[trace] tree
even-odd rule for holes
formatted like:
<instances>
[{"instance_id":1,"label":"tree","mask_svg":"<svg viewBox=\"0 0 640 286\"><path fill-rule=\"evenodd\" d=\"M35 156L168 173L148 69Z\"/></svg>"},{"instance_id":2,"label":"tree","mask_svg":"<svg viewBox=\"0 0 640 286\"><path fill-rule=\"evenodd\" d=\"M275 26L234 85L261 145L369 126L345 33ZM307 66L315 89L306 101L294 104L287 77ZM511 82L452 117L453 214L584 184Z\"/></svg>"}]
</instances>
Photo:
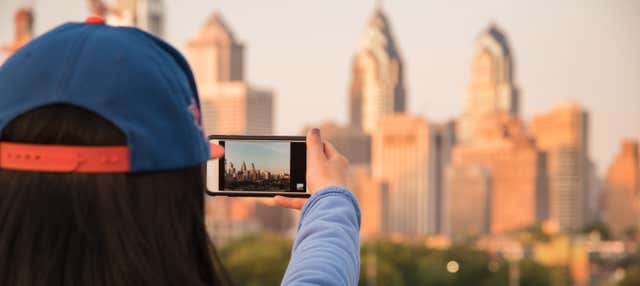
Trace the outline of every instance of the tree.
<instances>
[{"instance_id":1,"label":"tree","mask_svg":"<svg viewBox=\"0 0 640 286\"><path fill-rule=\"evenodd\" d=\"M375 259L372 254L363 253L361 256L361 268L359 282L359 286L364 286L369 285L369 279L375 279L376 285L410 285L404 282L404 278L400 270L386 260L381 260L376 257ZM371 263L375 263L375 269L367 268ZM376 272L374 274L367 271Z\"/></svg>"},{"instance_id":2,"label":"tree","mask_svg":"<svg viewBox=\"0 0 640 286\"><path fill-rule=\"evenodd\" d=\"M445 250L430 249L418 243L397 243L381 241L362 244L361 265L359 286L368 286L371 279L375 279L376 285L392 285L396 286L413 285L447 286L470 285L493 286L507 286L509 265L499 257L491 257L487 252L473 249L467 246L455 246ZM223 263L229 272L233 281L239 286L270 285L279 285L288 264L291 248L291 240L272 234L259 234L236 240L223 247L220 252ZM571 284L568 269L564 267L546 267L527 258L519 262L521 286L566 286ZM629 271L627 277L630 281L620 286L638 285L634 277L640 276L637 270ZM459 267L451 274L447 269L447 264L451 261L455 261ZM632 258L629 263L633 263Z\"/></svg>"},{"instance_id":3,"label":"tree","mask_svg":"<svg viewBox=\"0 0 640 286\"><path fill-rule=\"evenodd\" d=\"M599 233L602 240L610 240L611 238L611 234L610 230L607 225L602 222L593 222L582 228L583 229L579 232L586 234L590 234L589 233L595 232Z\"/></svg>"},{"instance_id":4,"label":"tree","mask_svg":"<svg viewBox=\"0 0 640 286\"><path fill-rule=\"evenodd\" d=\"M488 270L490 258L486 252L474 250L465 246L458 246L445 250L438 250L430 249L418 244L403 244L387 242L376 242L363 245L360 286L366 286L370 279L376 278L376 285L419 285L442 286L473 285L495 285L493 284L483 284L483 281L488 281L495 274ZM459 267L453 274L447 270L447 264L451 261L455 261ZM369 273L374 270L370 269L372 263L375 263L375 276Z\"/></svg>"},{"instance_id":5,"label":"tree","mask_svg":"<svg viewBox=\"0 0 640 286\"><path fill-rule=\"evenodd\" d=\"M279 285L281 281L289 261L292 242L284 237L273 234L263 233L264 234L253 235L233 241L221 249L220 253L222 261L235 284L239 286Z\"/></svg>"},{"instance_id":6,"label":"tree","mask_svg":"<svg viewBox=\"0 0 640 286\"><path fill-rule=\"evenodd\" d=\"M570 285L568 274L568 269L564 268L553 268L544 266L530 259L523 259L518 264L520 272L520 286L566 286ZM508 286L508 279L509 267L508 263L501 263L499 269L487 280L481 285L486 286Z\"/></svg>"},{"instance_id":7,"label":"tree","mask_svg":"<svg viewBox=\"0 0 640 286\"><path fill-rule=\"evenodd\" d=\"M443 253L446 261L456 260L460 266L460 268L458 272L454 274L454 285L472 285L488 279L492 274L489 270L489 265L490 257L486 252L474 250L467 247L452 247Z\"/></svg>"},{"instance_id":8,"label":"tree","mask_svg":"<svg viewBox=\"0 0 640 286\"><path fill-rule=\"evenodd\" d=\"M635 266L626 270L626 273L624 279L617 285L620 286L635 286L640 285L640 266Z\"/></svg>"}]
</instances>

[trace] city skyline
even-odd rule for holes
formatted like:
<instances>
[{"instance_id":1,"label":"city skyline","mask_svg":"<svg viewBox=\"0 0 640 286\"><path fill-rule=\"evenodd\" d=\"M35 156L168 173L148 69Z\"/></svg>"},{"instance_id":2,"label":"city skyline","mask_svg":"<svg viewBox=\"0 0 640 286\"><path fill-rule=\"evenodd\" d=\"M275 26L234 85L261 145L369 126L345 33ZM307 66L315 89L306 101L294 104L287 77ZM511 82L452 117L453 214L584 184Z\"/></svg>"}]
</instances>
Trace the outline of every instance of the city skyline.
<instances>
[{"instance_id":1,"label":"city skyline","mask_svg":"<svg viewBox=\"0 0 640 286\"><path fill-rule=\"evenodd\" d=\"M309 54L326 43L317 43L331 33L334 52L343 48L342 33L332 30L332 25L354 28L339 17L322 23L310 49L299 48L313 30L281 37L289 27L269 31L267 42L297 51L275 59L276 66L263 78L251 78L255 65L245 55L256 46L264 52L264 34L248 36L234 25L243 18L228 8L211 10L197 32L191 32L182 49L192 68L201 97L201 114L206 134L279 134L298 123L304 124L291 134L319 126L323 136L352 161L344 186L355 194L361 207L361 235L363 242L388 240L405 244L419 243L429 248L455 250L457 245L473 247L509 264L509 280L513 278L511 270L527 259L550 268L565 269L553 275L554 285L592 286L629 277L640 277L640 268L621 264L640 256L640 220L640 145L637 138L640 122L634 95L615 93L620 84L638 84L627 73L640 53L629 53L617 39L602 38L598 44L584 45L586 35L574 34L576 14L562 12L568 17L529 22L541 27L521 37L518 25L490 20L480 24L483 28L471 37L473 45L464 52L471 57L458 72L466 75L463 82L456 83L463 93L419 94L411 91L417 74L413 71L415 53L405 50L405 44L428 32L429 26L407 38L407 25L400 29L395 25L416 15L406 12L399 14L378 1L370 10L361 30L348 38L359 38L357 46L352 49L341 103L334 103L334 94L318 97L318 92L335 83L336 72L327 72L321 77L317 73L329 67L313 65L319 58L336 66L333 53ZM225 142L224 189L237 190L293 190L289 165L292 151L301 146L280 142L241 141ZM260 200L216 197L215 205L206 207L215 217L207 219L206 226L220 246L234 239L274 228L282 235L292 235L296 229L289 219L297 216L284 208L260 205ZM174 41L165 16L171 0L136 0L102 14L103 1L92 0L94 10L107 18L119 17L134 24ZM31 30L30 19L38 19L38 12L27 8L16 12L14 39L6 49L11 52L40 32ZM460 46L450 41L456 28L447 26L445 38L428 37L429 43L450 46L440 57L450 62L426 67L446 72L464 57L449 58ZM568 7L566 1L545 12L550 14L565 9L593 13L618 10L585 2L588 9ZM612 164L599 162L595 144L614 141ZM553 81L530 88L526 75L537 66ZM367 259L362 269L368 283L377 279L379 261ZM617 35L621 32L584 26L588 40ZM307 85L299 106L287 94L291 85ZM444 98L461 104L432 110L414 99L434 103ZM286 82L260 82L274 75L278 77L292 71L296 74ZM559 94L564 96L530 114L529 105L536 106ZM597 131L601 123L620 134L600 137ZM276 0L282 11L310 8L293 8L298 3ZM292 69L289 62L301 53L306 54L300 67ZM605 65L616 64L616 57L623 57L626 62L612 73ZM545 40L547 33L558 35L572 30L567 39ZM261 28L285 22L290 15L262 23ZM505 13L491 1L480 5L495 10L491 15ZM275 126L274 118L297 118L286 122L290 127ZM576 49L559 58L554 53L574 44ZM306 4L317 9L335 5L331 2ZM302 27L315 19L308 17L293 20ZM345 106L347 122L334 116ZM633 122L613 123L619 114ZM606 111L604 120L597 115L613 105L615 111ZM326 121L315 118L320 112L332 118ZM326 87L307 80L331 81ZM591 72L598 77L577 80ZM524 47L521 39L534 36ZM430 19L420 18L410 28ZM131 19L132 7L141 7ZM451 113L442 119L431 115ZM537 281L523 275L520 281ZM429 54L431 46L417 55ZM264 8L263 3L255 5L257 11ZM555 30L544 30L549 22ZM604 20L596 17L591 26ZM365 245L363 254L372 255ZM445 110L450 107L459 108L454 112ZM460 10L475 6L467 3ZM348 10L352 2L341 5Z\"/></svg>"},{"instance_id":2,"label":"city skyline","mask_svg":"<svg viewBox=\"0 0 640 286\"><path fill-rule=\"evenodd\" d=\"M405 62L408 111L437 121L458 117L463 111L465 89L469 79L468 67L471 61L473 40L489 23L495 22L505 31L515 52L516 83L522 93L521 114L528 121L536 114L549 110L558 100L575 99L591 114L592 124L590 155L595 159L599 176L603 175L614 156L619 142L625 138L637 138L640 133L640 84L635 79L640 77L640 53L634 52L640 48L640 19L637 15L640 3L631 1L607 5L590 1L582 2L563 1L549 10L546 3L532 3L513 6L504 1L492 1L481 4L471 3L449 6L442 3L387 2L383 3L386 13L390 18L399 48ZM254 3L250 14L243 3L194 1L188 5L178 6L175 1L166 1L166 39L183 51L187 41L215 10L221 12L237 33L240 41L248 45L248 79L260 85L272 86L279 92L275 110L286 111L277 113L274 132L278 134L295 134L306 124L331 119L343 123L348 120L347 99L353 53L359 44L358 40L374 10L374 1L303 3L280 1L272 3ZM80 21L89 14L85 1L64 0L54 3L19 1L1 1L0 6L0 44L11 43L13 11L23 5L34 5L36 36L65 21ZM344 11L328 22L320 17L332 11ZM545 17L552 20L533 25L527 19L531 17ZM319 57L307 58L309 53L319 53ZM287 25L289 21L296 21L297 25Z\"/></svg>"},{"instance_id":3,"label":"city skyline","mask_svg":"<svg viewBox=\"0 0 640 286\"><path fill-rule=\"evenodd\" d=\"M250 163L254 163L256 169L265 170L275 174L277 174L283 170L289 173L290 153L290 146L288 142L252 142L234 141L225 143L225 161L233 163L236 169L240 169L242 162L246 163L248 168Z\"/></svg>"},{"instance_id":4,"label":"city skyline","mask_svg":"<svg viewBox=\"0 0 640 286\"><path fill-rule=\"evenodd\" d=\"M232 175L235 172L242 171L244 165L244 169L251 171L255 170L257 173L261 174L267 172L272 175L282 175L280 174L290 175L288 171L284 169L282 169L276 172L271 171L260 168L260 166L256 166L256 163L252 161L246 162L247 161L238 162L234 162L227 160L225 162L225 173Z\"/></svg>"},{"instance_id":5,"label":"city skyline","mask_svg":"<svg viewBox=\"0 0 640 286\"><path fill-rule=\"evenodd\" d=\"M230 190L264 191L269 191L274 190L285 191L289 190L291 174L287 170L283 169L278 172L274 172L262 169L253 162L252 161L248 162L242 161L242 163L236 162L231 162L227 161L225 164L224 178L225 178L224 188Z\"/></svg>"}]
</instances>

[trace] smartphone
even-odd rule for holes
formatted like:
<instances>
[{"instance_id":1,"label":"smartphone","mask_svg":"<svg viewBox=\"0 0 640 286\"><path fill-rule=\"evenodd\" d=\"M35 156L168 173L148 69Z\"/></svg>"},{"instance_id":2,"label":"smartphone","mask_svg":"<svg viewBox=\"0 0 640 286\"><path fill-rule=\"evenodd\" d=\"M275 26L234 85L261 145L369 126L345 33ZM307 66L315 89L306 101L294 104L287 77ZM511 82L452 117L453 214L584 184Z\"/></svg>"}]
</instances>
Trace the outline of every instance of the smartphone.
<instances>
[{"instance_id":1,"label":"smartphone","mask_svg":"<svg viewBox=\"0 0 640 286\"><path fill-rule=\"evenodd\" d=\"M278 195L293 197L309 197L306 182L306 138L301 136L246 136L224 135L212 135L208 137L210 143L218 144L226 148L224 157L207 162L206 173L206 179L207 193L216 196L237 196L270 197Z\"/></svg>"}]
</instances>

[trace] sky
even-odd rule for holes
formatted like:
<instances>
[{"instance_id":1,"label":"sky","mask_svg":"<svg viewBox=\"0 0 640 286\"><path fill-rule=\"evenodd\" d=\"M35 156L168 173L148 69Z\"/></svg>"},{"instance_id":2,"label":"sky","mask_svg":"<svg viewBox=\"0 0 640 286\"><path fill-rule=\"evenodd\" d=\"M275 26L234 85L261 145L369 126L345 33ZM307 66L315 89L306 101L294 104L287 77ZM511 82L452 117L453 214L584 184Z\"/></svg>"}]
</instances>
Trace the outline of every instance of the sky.
<instances>
[{"instance_id":1,"label":"sky","mask_svg":"<svg viewBox=\"0 0 640 286\"><path fill-rule=\"evenodd\" d=\"M457 117L462 113L474 40L491 22L499 26L508 37L515 63L515 84L520 89L522 117L528 122L534 115L550 110L557 102L575 100L588 110L591 119L590 152L601 175L605 173L623 138L640 138L640 1L632 0L548 0L534 1L512 0L432 0L426 1L404 0L382 2L404 62L408 95L408 112L439 122ZM246 46L246 77L252 84L273 89L276 94L276 113L275 134L299 134L303 126L329 120L345 123L348 117L347 93L350 81L352 60L361 35L375 7L375 0L326 0L320 1L298 0L165 0L167 15L167 40L181 50L214 11L220 12L236 35ZM11 41L13 11L23 5L33 5L36 16L36 32L40 34L65 21L81 21L88 15L85 0L0 0L0 44Z\"/></svg>"},{"instance_id":2,"label":"sky","mask_svg":"<svg viewBox=\"0 0 640 286\"><path fill-rule=\"evenodd\" d=\"M259 142L227 141L225 145L225 156L226 162L232 162L236 170L240 170L243 160L246 164L248 170L252 162L257 169L270 171L272 173L278 173L283 170L289 174L290 160L290 142Z\"/></svg>"}]
</instances>

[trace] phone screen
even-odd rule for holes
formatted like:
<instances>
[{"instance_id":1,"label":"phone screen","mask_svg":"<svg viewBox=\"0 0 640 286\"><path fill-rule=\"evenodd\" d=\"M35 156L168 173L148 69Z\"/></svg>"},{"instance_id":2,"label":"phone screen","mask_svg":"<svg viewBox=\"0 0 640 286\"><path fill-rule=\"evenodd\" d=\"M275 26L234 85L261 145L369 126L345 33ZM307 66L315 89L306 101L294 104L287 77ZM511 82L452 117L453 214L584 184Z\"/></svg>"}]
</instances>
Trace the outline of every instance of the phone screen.
<instances>
[{"instance_id":1,"label":"phone screen","mask_svg":"<svg viewBox=\"0 0 640 286\"><path fill-rule=\"evenodd\" d=\"M281 194L306 194L306 144L303 137L281 137L213 136L209 138L211 143L218 144L225 148L225 156L217 160L211 160L207 165L207 188L210 193L217 195L271 196Z\"/></svg>"}]
</instances>

